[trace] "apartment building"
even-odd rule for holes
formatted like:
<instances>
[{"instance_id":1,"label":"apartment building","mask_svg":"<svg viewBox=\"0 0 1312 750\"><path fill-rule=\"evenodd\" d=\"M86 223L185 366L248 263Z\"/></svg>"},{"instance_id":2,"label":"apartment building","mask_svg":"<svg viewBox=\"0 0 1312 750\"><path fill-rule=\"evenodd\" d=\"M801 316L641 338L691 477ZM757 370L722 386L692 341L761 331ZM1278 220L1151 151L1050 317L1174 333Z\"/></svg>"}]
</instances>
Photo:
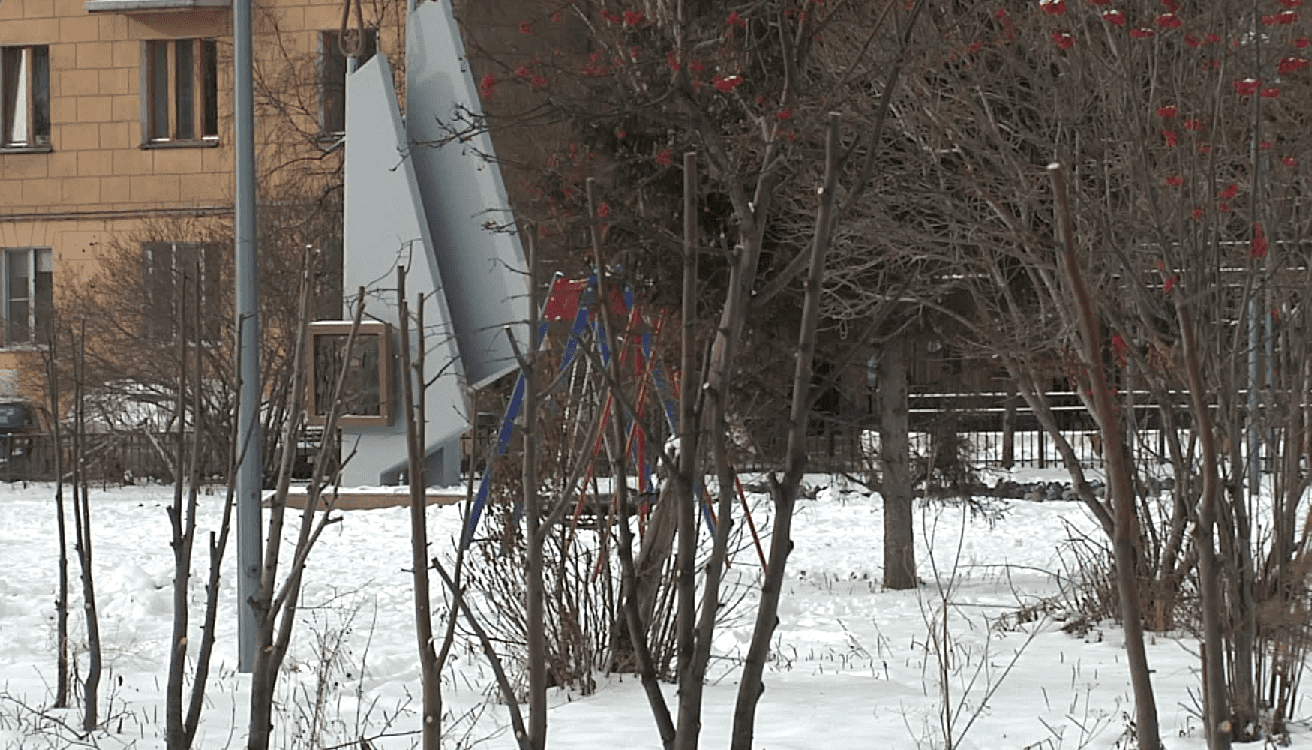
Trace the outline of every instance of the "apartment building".
<instances>
[{"instance_id":1,"label":"apartment building","mask_svg":"<svg viewBox=\"0 0 1312 750\"><path fill-rule=\"evenodd\" d=\"M198 254L229 252L231 247L196 234L199 225L230 222L233 208L232 43L230 0L0 0L0 398L31 390L23 372L32 370L54 310L62 297L102 269L107 252L139 249L142 279L167 277L169 267ZM338 42L343 3L325 0L255 0L257 131L260 201L312 200L329 210L340 189L346 59ZM388 0L363 7L364 55L378 48L401 49L404 0Z\"/></svg>"}]
</instances>

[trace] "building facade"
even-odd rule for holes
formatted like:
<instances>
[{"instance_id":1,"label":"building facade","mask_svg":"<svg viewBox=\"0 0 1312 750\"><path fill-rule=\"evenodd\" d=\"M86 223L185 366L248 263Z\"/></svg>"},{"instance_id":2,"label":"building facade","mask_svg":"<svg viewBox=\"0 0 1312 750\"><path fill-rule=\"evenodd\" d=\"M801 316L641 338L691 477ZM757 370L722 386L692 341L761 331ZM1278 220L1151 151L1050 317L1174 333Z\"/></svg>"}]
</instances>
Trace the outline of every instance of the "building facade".
<instances>
[{"instance_id":1,"label":"building facade","mask_svg":"<svg viewBox=\"0 0 1312 750\"><path fill-rule=\"evenodd\" d=\"M166 290L170 270L199 255L232 252L222 238L233 211L232 46L230 0L0 0L0 301L0 397L33 396L30 377L56 310L105 271L109 255L120 257L116 272L133 272L121 259L136 255L145 294L159 293L152 326L167 307ZM333 245L340 247L340 200L347 60L339 44L343 4L318 0L257 0L254 13L259 199L274 223L303 215L302 204L327 213L314 232L297 238L330 254ZM404 0L363 6L363 56L378 48L400 49ZM212 259L198 260L204 268L217 267Z\"/></svg>"}]
</instances>

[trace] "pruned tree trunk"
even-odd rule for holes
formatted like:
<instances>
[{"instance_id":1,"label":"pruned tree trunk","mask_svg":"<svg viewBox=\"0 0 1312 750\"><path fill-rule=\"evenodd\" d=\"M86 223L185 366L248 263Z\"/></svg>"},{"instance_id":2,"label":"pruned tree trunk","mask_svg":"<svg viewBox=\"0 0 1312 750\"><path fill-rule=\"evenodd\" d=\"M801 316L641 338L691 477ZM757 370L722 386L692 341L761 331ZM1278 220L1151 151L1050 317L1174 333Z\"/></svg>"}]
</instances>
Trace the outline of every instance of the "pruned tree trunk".
<instances>
[{"instance_id":1,"label":"pruned tree trunk","mask_svg":"<svg viewBox=\"0 0 1312 750\"><path fill-rule=\"evenodd\" d=\"M183 685L188 647L187 638L189 619L189 585L195 525L195 486L187 487L187 477L183 471L187 458L186 434L187 392L190 385L199 394L199 378L193 383L189 382L189 345L186 309L185 305L189 276L183 273L177 292L175 304L178 311L176 353L178 376L174 418L177 428L174 462L174 500L167 510L171 529L171 545L174 557L173 602L173 616L166 690L165 738L168 750L185 750L188 746L184 717ZM200 424L197 424L196 441L192 451L192 462L197 460Z\"/></svg>"},{"instance_id":2,"label":"pruned tree trunk","mask_svg":"<svg viewBox=\"0 0 1312 750\"><path fill-rule=\"evenodd\" d=\"M732 498L736 490L726 444L728 437L728 376L731 371L748 300L746 280L755 276L756 261L759 257L760 237L749 231L747 245L738 247L730 271L729 289L712 348L704 392L705 427L718 480L717 520L710 555L705 566L701 609L696 622L692 653L683 661L684 669L679 675L679 700L674 747L678 750L693 750L697 747L700 730L705 671L710 658L710 650L716 615L719 609L719 591L725 563L729 531L732 525Z\"/></svg>"},{"instance_id":3,"label":"pruned tree trunk","mask_svg":"<svg viewBox=\"0 0 1312 750\"><path fill-rule=\"evenodd\" d=\"M414 611L421 681L421 747L425 750L436 750L440 747L442 708L440 673L433 636L428 569L428 546L426 522L426 494L423 379L423 323L416 327L419 334L418 354L413 363L411 353L410 312L406 297L405 266L398 266L397 273L400 371L407 443ZM422 312L423 301L421 297L418 307Z\"/></svg>"},{"instance_id":4,"label":"pruned tree trunk","mask_svg":"<svg viewBox=\"0 0 1312 750\"><path fill-rule=\"evenodd\" d=\"M529 706L528 735L520 744L536 750L545 749L548 724L546 694L548 687L545 603L545 568L544 549L549 528L544 522L544 512L538 470L538 404L535 375L540 343L538 339L538 310L535 244L531 231L528 238L529 311L527 353L521 352L512 336L511 343L517 356L525 384L522 407L523 447L522 478L526 519L526 643L529 665Z\"/></svg>"},{"instance_id":5,"label":"pruned tree trunk","mask_svg":"<svg viewBox=\"0 0 1312 750\"><path fill-rule=\"evenodd\" d=\"M913 509L914 499L909 457L909 418L907 382L903 339L896 337L885 344L880 354L877 385L880 441L879 456L883 476L880 486L884 509L883 530L884 588L896 590L912 589L918 585L916 565Z\"/></svg>"},{"instance_id":6,"label":"pruned tree trunk","mask_svg":"<svg viewBox=\"0 0 1312 750\"><path fill-rule=\"evenodd\" d=\"M192 746L199 723L200 715L206 700L206 688L210 665L217 634L217 623L222 576L222 563L228 540L235 503L235 459L229 459L229 478L218 534L211 532L208 545L210 558L209 571L206 587L206 605L201 628L201 641L198 648L187 714L185 719L186 747ZM235 433L229 442L229 446L236 446Z\"/></svg>"},{"instance_id":7,"label":"pruned tree trunk","mask_svg":"<svg viewBox=\"0 0 1312 750\"><path fill-rule=\"evenodd\" d=\"M65 512L62 413L60 381L58 367L59 338L58 327L52 325L47 328L46 373L51 419L53 466L55 481L55 509L58 551L58 587L56 599L56 659L57 663L56 688L52 708L67 708L70 688L69 638L68 634L69 566L67 543L67 526Z\"/></svg>"},{"instance_id":8,"label":"pruned tree trunk","mask_svg":"<svg viewBox=\"0 0 1312 750\"><path fill-rule=\"evenodd\" d=\"M74 347L73 357L74 383L74 446L73 507L75 519L76 547L80 564L88 645L88 667L83 686L84 708L83 731L91 732L98 724L98 705L99 685L102 669L102 653L95 593L93 561L92 528L88 497L88 481L85 464L86 457L85 394L86 377L85 362L86 345L85 322L83 320Z\"/></svg>"},{"instance_id":9,"label":"pruned tree trunk","mask_svg":"<svg viewBox=\"0 0 1312 750\"><path fill-rule=\"evenodd\" d=\"M295 345L291 402L283 427L282 452L277 483L269 512L269 525L258 597L254 603L257 623L255 662L252 669L250 703L250 723L247 741L247 750L268 750L273 727L274 695L279 669L289 647L303 579L310 552L325 527L332 522L333 503L321 504L322 491L327 481L328 452L333 442L324 439L315 458L299 529L285 578L279 587L277 579L292 461L305 403L305 359L308 346L308 262L302 287L300 327ZM344 387L350 367L342 367L335 382L323 430L324 435L334 435L342 409ZM364 291L361 287L356 301L350 330L343 349L344 362L351 361L364 308Z\"/></svg>"},{"instance_id":10,"label":"pruned tree trunk","mask_svg":"<svg viewBox=\"0 0 1312 750\"><path fill-rule=\"evenodd\" d=\"M183 747L192 748L206 698L206 689L213 650L217 635L217 622L222 575L222 563L230 532L236 497L237 437L238 424L234 421L229 424L228 440L227 485L218 533L211 532L208 545L210 558L206 588L206 600L187 709L183 722ZM192 408L195 421L195 437L189 470L189 519L188 561L194 542L195 513L201 479L202 439L207 435L209 423L203 419L202 358L196 357L195 383ZM201 340L204 321L199 312L196 316L195 335L197 341ZM203 289L198 283L195 287L195 310L200 311ZM234 368L240 373L240 362ZM240 387L236 398L240 400Z\"/></svg>"},{"instance_id":11,"label":"pruned tree trunk","mask_svg":"<svg viewBox=\"0 0 1312 750\"><path fill-rule=\"evenodd\" d=\"M806 438L809 419L812 412L811 383L825 261L830 242L834 196L837 187L840 115L831 112L828 123L824 180L821 190L809 272L805 281L805 294L799 331L787 441L786 471L781 481L771 481L775 509L770 551L752 636L745 661L736 701L731 739L731 750L750 750L753 743L756 708L764 690L763 673L776 626L787 558L792 548L791 523L799 487L806 467Z\"/></svg>"}]
</instances>

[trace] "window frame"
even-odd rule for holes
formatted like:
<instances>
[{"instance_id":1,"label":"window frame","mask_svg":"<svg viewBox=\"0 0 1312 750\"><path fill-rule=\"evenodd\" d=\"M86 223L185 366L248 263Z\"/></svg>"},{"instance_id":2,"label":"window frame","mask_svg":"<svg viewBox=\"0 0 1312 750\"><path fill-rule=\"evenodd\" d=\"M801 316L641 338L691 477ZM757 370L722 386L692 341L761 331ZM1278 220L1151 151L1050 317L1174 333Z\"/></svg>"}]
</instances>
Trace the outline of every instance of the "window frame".
<instances>
[{"instance_id":1,"label":"window frame","mask_svg":"<svg viewBox=\"0 0 1312 750\"><path fill-rule=\"evenodd\" d=\"M193 336L196 315L203 316L202 343L210 346L223 340L222 310L217 309L223 297L209 290L227 288L221 265L226 247L222 242L154 240L142 242L144 327L141 333L146 340L160 344L175 344L179 334L178 302L182 304L188 314L186 336ZM189 279L185 287L186 299L178 300L178 280L184 277ZM195 310L196 286L200 288L200 311ZM199 260L200 279L196 279L193 270ZM161 261L161 250L167 250L167 265Z\"/></svg>"},{"instance_id":2,"label":"window frame","mask_svg":"<svg viewBox=\"0 0 1312 750\"><path fill-rule=\"evenodd\" d=\"M352 371L365 375L370 389L369 395L375 397L377 409L369 413L355 413L346 411L338 415L337 422L338 427L381 426L390 425L392 420L392 328L389 323L378 321L362 321L359 325L353 350L356 361L352 363ZM320 427L327 425L327 412L319 406L330 399L335 382L326 382L335 372L320 373L320 354L325 340L335 339L341 342L338 348L343 348L353 325L351 321L314 321L309 324L309 347L308 351L306 415L308 425ZM368 358L365 352L372 352L374 361L363 363L372 366L368 373L364 372L361 362ZM347 388L351 387L358 377L348 377ZM353 394L343 393L343 400L349 401Z\"/></svg>"},{"instance_id":3,"label":"window frame","mask_svg":"<svg viewBox=\"0 0 1312 750\"><path fill-rule=\"evenodd\" d=\"M349 60L341 51L339 44L340 30L321 30L316 35L317 45L316 84L318 95L317 117L320 136L328 139L340 138L345 133L345 82ZM364 28L364 41L358 63L362 64L372 58L378 51L378 28Z\"/></svg>"},{"instance_id":4,"label":"window frame","mask_svg":"<svg viewBox=\"0 0 1312 750\"><path fill-rule=\"evenodd\" d=\"M53 272L54 258L52 248L47 246L19 246L0 248L0 340L0 345L5 349L23 349L40 348L46 345L41 339L42 330L53 324L54 301L53 296ZM23 257L26 267L24 286L25 297L14 295L14 264L12 258ZM11 308L20 303L24 305L23 315L26 319L21 338L12 335L17 327Z\"/></svg>"},{"instance_id":5,"label":"window frame","mask_svg":"<svg viewBox=\"0 0 1312 750\"><path fill-rule=\"evenodd\" d=\"M0 45L0 153L53 151L50 88L50 44L34 44L30 45ZM28 136L20 142L14 138L14 126L21 103ZM17 76L11 69L15 64L17 58Z\"/></svg>"},{"instance_id":6,"label":"window frame","mask_svg":"<svg viewBox=\"0 0 1312 750\"><path fill-rule=\"evenodd\" d=\"M141 50L141 135L143 148L217 146L219 142L218 93L218 60L217 39L210 37L189 37L185 38L143 40ZM183 57L189 58L189 70L183 70Z\"/></svg>"},{"instance_id":7,"label":"window frame","mask_svg":"<svg viewBox=\"0 0 1312 750\"><path fill-rule=\"evenodd\" d=\"M163 11L200 10L215 8L223 8L230 9L232 5L231 0L84 0L83 8L87 13L98 14L120 13L130 15L152 13Z\"/></svg>"}]
</instances>

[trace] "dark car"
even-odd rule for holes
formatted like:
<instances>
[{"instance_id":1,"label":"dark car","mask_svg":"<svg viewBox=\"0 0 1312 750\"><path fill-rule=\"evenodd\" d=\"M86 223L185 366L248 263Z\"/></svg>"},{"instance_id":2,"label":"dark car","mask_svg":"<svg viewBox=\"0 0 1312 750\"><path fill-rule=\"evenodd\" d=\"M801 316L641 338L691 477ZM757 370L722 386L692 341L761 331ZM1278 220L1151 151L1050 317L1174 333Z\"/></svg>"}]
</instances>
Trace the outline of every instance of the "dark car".
<instances>
[{"instance_id":1,"label":"dark car","mask_svg":"<svg viewBox=\"0 0 1312 750\"><path fill-rule=\"evenodd\" d=\"M28 475L35 444L41 433L41 429L36 410L29 404L18 401L0 402L0 480L11 481L30 478Z\"/></svg>"}]
</instances>

